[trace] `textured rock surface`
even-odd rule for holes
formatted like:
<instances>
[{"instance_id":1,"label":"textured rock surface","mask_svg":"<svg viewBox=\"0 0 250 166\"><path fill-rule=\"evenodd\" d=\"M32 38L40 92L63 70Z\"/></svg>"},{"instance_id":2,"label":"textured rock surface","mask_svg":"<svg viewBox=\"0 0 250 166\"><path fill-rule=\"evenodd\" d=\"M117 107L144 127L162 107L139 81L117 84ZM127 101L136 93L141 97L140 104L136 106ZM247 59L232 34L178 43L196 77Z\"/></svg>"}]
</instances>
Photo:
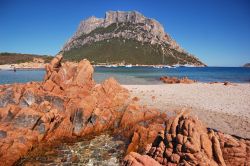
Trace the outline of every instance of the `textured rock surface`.
<instances>
[{"instance_id":1,"label":"textured rock surface","mask_svg":"<svg viewBox=\"0 0 250 166\"><path fill-rule=\"evenodd\" d=\"M18 160L25 155L34 147L40 143L44 143L44 145L65 139L72 139L85 136L98 134L107 130L112 131L114 134L123 136L129 139L130 143L127 148L127 155L124 160L124 165L235 165L249 165L250 157L250 141L242 139L238 139L234 137L207 129L198 119L190 117L184 113L179 114L177 117L171 118L155 109L149 108L140 105L135 101L128 101L129 94L128 90L120 86L115 80L111 78L98 85L95 84L92 77L93 69L89 62L84 60L77 64L68 62L62 63L62 55L57 55L46 68L46 74L44 82L32 82L24 84L0 85L0 165L12 165Z\"/></svg>"},{"instance_id":2,"label":"textured rock surface","mask_svg":"<svg viewBox=\"0 0 250 166\"><path fill-rule=\"evenodd\" d=\"M204 65L203 63L193 56L182 49L164 30L163 26L157 21L153 19L147 18L140 13L136 11L130 11L126 12L122 11L107 11L105 17L106 18L97 18L93 16L85 20L81 21L77 31L69 41L63 46L62 52L65 52L93 44L94 43L102 41L109 42L109 40L115 39L119 38L124 40L127 39L131 39L137 41L143 45L146 43L150 43L150 45L156 45L161 49L157 49L160 55L162 60L162 64L169 64L173 62L165 62L163 57L170 57L176 59L181 62L185 64ZM184 56L176 55L180 53ZM176 50L171 52L170 49ZM112 58L108 60L112 62ZM129 59L124 59L125 62ZM106 64L106 61L101 62ZM139 60L137 63L140 64Z\"/></svg>"},{"instance_id":3,"label":"textured rock surface","mask_svg":"<svg viewBox=\"0 0 250 166\"><path fill-rule=\"evenodd\" d=\"M204 127L204 126L198 119L191 117L187 115L183 112L173 119L168 119L165 124L166 124L164 131L160 132L153 142L150 144L148 146L142 154L146 154L162 165L230 165L250 165L249 158L250 153L249 148L249 140L237 139L229 135L223 134L219 132L215 132ZM130 153L124 159L124 165L146 165L147 158L138 154Z\"/></svg>"},{"instance_id":4,"label":"textured rock surface","mask_svg":"<svg viewBox=\"0 0 250 166\"><path fill-rule=\"evenodd\" d=\"M147 155L141 155L137 153L133 152L130 153L130 154L125 157L124 162L125 160L124 165L135 166L161 166L161 164L160 164L155 160Z\"/></svg>"},{"instance_id":5,"label":"textured rock surface","mask_svg":"<svg viewBox=\"0 0 250 166\"><path fill-rule=\"evenodd\" d=\"M69 43L70 43L75 39L79 37L84 34L89 34L89 33L97 28L103 27L107 27L112 24L115 23L126 23L139 24L143 24L144 28L143 29L150 32L150 34L152 34L151 42L153 43L162 42L168 42L171 46L173 48L178 50L179 51L184 51L175 41L170 38L170 36L165 33L164 30L163 26L157 21L156 20L147 18L140 13L136 11L122 12L124 11L107 11L104 19L100 18L97 18L93 16L81 22L76 33L64 47L63 50L65 51L70 49L70 47ZM97 39L95 40L104 40L99 38L101 37L99 36L95 38Z\"/></svg>"},{"instance_id":6,"label":"textured rock surface","mask_svg":"<svg viewBox=\"0 0 250 166\"><path fill-rule=\"evenodd\" d=\"M0 86L0 165L11 165L27 153L32 147L41 142L51 142L65 138L74 138L77 136L83 136L89 134L96 134L108 129L114 128L116 117L120 114L119 110L123 111L126 102L128 97L128 91L120 86L114 79L109 79L97 86L92 79L93 69L89 62L84 60L77 64L67 62L63 64L61 62L63 56L57 55L46 68L46 74L44 82L33 82L25 84L4 85Z\"/></svg>"}]
</instances>

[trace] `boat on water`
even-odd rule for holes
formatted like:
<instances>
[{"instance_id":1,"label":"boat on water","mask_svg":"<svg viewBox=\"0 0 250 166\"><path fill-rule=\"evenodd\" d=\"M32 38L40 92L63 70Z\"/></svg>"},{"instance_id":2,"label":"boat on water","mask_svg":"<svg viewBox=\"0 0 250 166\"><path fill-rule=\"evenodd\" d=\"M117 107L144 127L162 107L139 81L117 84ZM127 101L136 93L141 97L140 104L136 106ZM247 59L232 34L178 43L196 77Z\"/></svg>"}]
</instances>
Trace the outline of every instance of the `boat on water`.
<instances>
[{"instance_id":1,"label":"boat on water","mask_svg":"<svg viewBox=\"0 0 250 166\"><path fill-rule=\"evenodd\" d=\"M128 64L130 65L125 65L125 67L132 67L132 64Z\"/></svg>"},{"instance_id":2,"label":"boat on water","mask_svg":"<svg viewBox=\"0 0 250 166\"><path fill-rule=\"evenodd\" d=\"M182 66L179 64L173 64L175 65L170 66L174 68Z\"/></svg>"},{"instance_id":3,"label":"boat on water","mask_svg":"<svg viewBox=\"0 0 250 166\"><path fill-rule=\"evenodd\" d=\"M163 68L163 66L153 66L153 68L157 68L158 69Z\"/></svg>"},{"instance_id":4,"label":"boat on water","mask_svg":"<svg viewBox=\"0 0 250 166\"><path fill-rule=\"evenodd\" d=\"M110 67L108 68L113 67L118 67L118 65L107 65L104 67Z\"/></svg>"},{"instance_id":5,"label":"boat on water","mask_svg":"<svg viewBox=\"0 0 250 166\"><path fill-rule=\"evenodd\" d=\"M174 64L176 65L173 65L171 66L176 68L177 67L197 67L195 65L189 64Z\"/></svg>"},{"instance_id":6,"label":"boat on water","mask_svg":"<svg viewBox=\"0 0 250 166\"><path fill-rule=\"evenodd\" d=\"M185 65L181 65L181 67L196 67L196 66L189 64L183 64Z\"/></svg>"},{"instance_id":7,"label":"boat on water","mask_svg":"<svg viewBox=\"0 0 250 166\"><path fill-rule=\"evenodd\" d=\"M168 65L164 65L163 68L174 68Z\"/></svg>"}]
</instances>

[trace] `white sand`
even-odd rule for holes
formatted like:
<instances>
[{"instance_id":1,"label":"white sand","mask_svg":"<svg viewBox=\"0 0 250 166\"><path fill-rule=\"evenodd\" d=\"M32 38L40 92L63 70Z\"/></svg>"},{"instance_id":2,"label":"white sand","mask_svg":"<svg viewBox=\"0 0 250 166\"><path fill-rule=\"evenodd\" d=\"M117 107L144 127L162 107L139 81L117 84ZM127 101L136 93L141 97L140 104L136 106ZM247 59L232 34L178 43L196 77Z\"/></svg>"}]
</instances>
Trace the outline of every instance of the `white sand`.
<instances>
[{"instance_id":1,"label":"white sand","mask_svg":"<svg viewBox=\"0 0 250 166\"><path fill-rule=\"evenodd\" d=\"M0 70L12 70L14 68L10 65L6 64L7 65L0 65Z\"/></svg>"},{"instance_id":2,"label":"white sand","mask_svg":"<svg viewBox=\"0 0 250 166\"><path fill-rule=\"evenodd\" d=\"M250 138L250 84L240 84L230 85L226 86L222 84L216 84L197 83L193 84L173 84L151 85L125 85L123 86L130 90L132 98L136 96L140 98L140 102L143 104L159 108L162 111L170 111L177 110L183 107L190 108L192 114L198 116L207 126L212 128L217 129L226 133L238 135L238 136Z\"/></svg>"},{"instance_id":3,"label":"white sand","mask_svg":"<svg viewBox=\"0 0 250 166\"><path fill-rule=\"evenodd\" d=\"M16 69L41 69L45 68L45 63L29 62L24 62L26 63L14 64L10 64L0 65L0 70L13 70L15 66Z\"/></svg>"}]
</instances>

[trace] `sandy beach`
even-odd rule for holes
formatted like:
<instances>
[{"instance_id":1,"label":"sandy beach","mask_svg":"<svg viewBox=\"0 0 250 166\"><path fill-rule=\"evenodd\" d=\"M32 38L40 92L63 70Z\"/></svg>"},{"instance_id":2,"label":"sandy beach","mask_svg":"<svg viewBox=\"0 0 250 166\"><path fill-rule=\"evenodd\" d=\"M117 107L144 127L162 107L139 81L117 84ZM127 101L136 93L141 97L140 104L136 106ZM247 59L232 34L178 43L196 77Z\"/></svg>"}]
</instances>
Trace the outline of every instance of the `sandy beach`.
<instances>
[{"instance_id":1,"label":"sandy beach","mask_svg":"<svg viewBox=\"0 0 250 166\"><path fill-rule=\"evenodd\" d=\"M124 85L131 93L131 98L136 97L136 96L140 99L139 102L146 105L150 106L155 107L170 114L175 113L182 108L185 108L192 113L191 114L195 115L207 125L208 127L230 134L246 138L250 138L250 84L237 84L225 86L225 85L218 83L214 84L200 83L196 83L192 84L173 84L151 85Z\"/></svg>"},{"instance_id":2,"label":"sandy beach","mask_svg":"<svg viewBox=\"0 0 250 166\"><path fill-rule=\"evenodd\" d=\"M19 70L32 69L44 69L45 67L45 63L41 63L29 62L25 62L27 63L13 64L8 64L0 65L0 70L13 70L14 68L14 67Z\"/></svg>"}]
</instances>

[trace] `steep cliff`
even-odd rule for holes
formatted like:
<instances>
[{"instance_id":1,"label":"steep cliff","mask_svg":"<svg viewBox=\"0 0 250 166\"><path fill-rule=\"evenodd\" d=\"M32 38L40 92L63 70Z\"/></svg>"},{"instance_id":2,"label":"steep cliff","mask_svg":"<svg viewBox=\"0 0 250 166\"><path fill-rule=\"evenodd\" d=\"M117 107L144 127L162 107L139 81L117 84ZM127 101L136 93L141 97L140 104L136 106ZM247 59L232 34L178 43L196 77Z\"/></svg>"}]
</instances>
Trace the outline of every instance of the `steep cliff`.
<instances>
[{"instance_id":1,"label":"steep cliff","mask_svg":"<svg viewBox=\"0 0 250 166\"><path fill-rule=\"evenodd\" d=\"M66 43L61 51L66 59L71 60L79 60L86 58L96 63L118 63L122 62L136 64L183 64L204 65L200 60L188 53L177 44L164 30L163 26L156 20L147 18L138 12L134 11L125 12L117 11L106 12L105 18L97 18L93 16L81 22L77 31L70 40Z\"/></svg>"}]
</instances>

